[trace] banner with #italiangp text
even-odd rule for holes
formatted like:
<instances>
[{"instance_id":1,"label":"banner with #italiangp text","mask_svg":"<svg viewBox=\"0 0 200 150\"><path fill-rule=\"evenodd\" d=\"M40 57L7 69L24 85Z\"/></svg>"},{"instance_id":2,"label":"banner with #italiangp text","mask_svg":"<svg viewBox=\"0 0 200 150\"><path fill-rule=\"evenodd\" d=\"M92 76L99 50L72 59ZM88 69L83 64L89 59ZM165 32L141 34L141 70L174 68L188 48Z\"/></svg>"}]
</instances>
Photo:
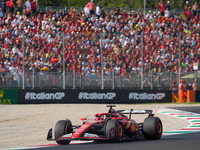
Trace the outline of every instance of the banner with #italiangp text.
<instances>
[{"instance_id":1,"label":"banner with #italiangp text","mask_svg":"<svg viewBox=\"0 0 200 150\"><path fill-rule=\"evenodd\" d=\"M19 89L18 92L18 103L21 104L38 104L59 103L83 103L114 104L123 104L144 103L156 103L171 102L172 97L171 90L123 90L119 89L113 90L107 89L103 90L97 89L78 89L74 90L66 89L67 90L59 89L45 89L25 90Z\"/></svg>"}]
</instances>

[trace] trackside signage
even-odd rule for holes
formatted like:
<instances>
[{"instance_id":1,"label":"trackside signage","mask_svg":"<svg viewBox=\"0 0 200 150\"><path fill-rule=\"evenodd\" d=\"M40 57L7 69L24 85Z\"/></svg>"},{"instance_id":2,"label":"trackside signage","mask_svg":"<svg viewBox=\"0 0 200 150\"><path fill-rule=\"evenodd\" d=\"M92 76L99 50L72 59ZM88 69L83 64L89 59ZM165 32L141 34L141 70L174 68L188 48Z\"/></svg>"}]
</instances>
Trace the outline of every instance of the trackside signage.
<instances>
[{"instance_id":1,"label":"trackside signage","mask_svg":"<svg viewBox=\"0 0 200 150\"><path fill-rule=\"evenodd\" d=\"M81 90L83 89L71 90L62 90L58 89L52 90L44 90L46 89L38 90L23 90L19 89L18 92L18 100L19 104L32 104L53 103L84 103L115 104L121 104L144 103L148 103L159 102L157 103L166 102L171 102L172 98L171 91L169 90L116 90L102 90L88 89Z\"/></svg>"},{"instance_id":2,"label":"trackside signage","mask_svg":"<svg viewBox=\"0 0 200 150\"><path fill-rule=\"evenodd\" d=\"M50 93L40 92L42 93L27 92L25 94L25 100L61 100L65 95L65 93L63 92Z\"/></svg>"},{"instance_id":3,"label":"trackside signage","mask_svg":"<svg viewBox=\"0 0 200 150\"><path fill-rule=\"evenodd\" d=\"M133 103L150 103L157 102L155 103L166 102L171 102L172 98L171 90L135 90L137 91L132 91L128 93L127 98L128 100L132 102L133 100Z\"/></svg>"},{"instance_id":4,"label":"trackside signage","mask_svg":"<svg viewBox=\"0 0 200 150\"><path fill-rule=\"evenodd\" d=\"M157 93L153 94L143 93L131 92L129 95L129 99L142 100L161 100L166 96L165 93Z\"/></svg>"},{"instance_id":5,"label":"trackside signage","mask_svg":"<svg viewBox=\"0 0 200 150\"><path fill-rule=\"evenodd\" d=\"M196 96L196 102L200 102L200 90L196 90L196 94L195 92Z\"/></svg>"},{"instance_id":6,"label":"trackside signage","mask_svg":"<svg viewBox=\"0 0 200 150\"><path fill-rule=\"evenodd\" d=\"M18 102L18 90L16 89L0 89L0 104L17 104Z\"/></svg>"},{"instance_id":7,"label":"trackside signage","mask_svg":"<svg viewBox=\"0 0 200 150\"><path fill-rule=\"evenodd\" d=\"M80 92L78 96L79 99L100 99L98 100L105 99L109 99L107 100L112 99L115 97L116 97L116 93L112 92L104 93L99 93L95 92L91 93L85 92Z\"/></svg>"},{"instance_id":8,"label":"trackside signage","mask_svg":"<svg viewBox=\"0 0 200 150\"><path fill-rule=\"evenodd\" d=\"M22 89L18 90L18 98L19 103L24 104L35 104L39 103L37 104L44 103L65 103L66 97L66 92L63 90L58 90L60 91L54 90L20 90Z\"/></svg>"}]
</instances>

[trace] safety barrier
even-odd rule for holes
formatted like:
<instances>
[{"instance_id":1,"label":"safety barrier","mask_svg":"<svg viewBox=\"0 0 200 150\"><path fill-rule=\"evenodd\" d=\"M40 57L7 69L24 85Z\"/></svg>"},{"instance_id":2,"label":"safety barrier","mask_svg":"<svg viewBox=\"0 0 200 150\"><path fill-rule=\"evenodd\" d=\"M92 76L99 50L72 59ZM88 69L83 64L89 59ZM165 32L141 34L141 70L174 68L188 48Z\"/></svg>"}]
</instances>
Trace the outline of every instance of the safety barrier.
<instances>
[{"instance_id":1,"label":"safety barrier","mask_svg":"<svg viewBox=\"0 0 200 150\"><path fill-rule=\"evenodd\" d=\"M18 90L16 89L0 89L0 104L18 104Z\"/></svg>"},{"instance_id":2,"label":"safety barrier","mask_svg":"<svg viewBox=\"0 0 200 150\"><path fill-rule=\"evenodd\" d=\"M118 90L120 89L113 90L105 89L107 90L93 89L79 89L73 90L51 89L30 89L26 90L18 89L0 89L0 104L34 104L57 103L98 103L121 104L125 104L148 103L155 103L172 102L172 97L173 95L171 90ZM185 100L180 101L178 96L176 95L175 99L177 100L173 101L179 103L192 102L200 102L200 92L198 89L197 91L193 90L188 90L186 96Z\"/></svg>"},{"instance_id":3,"label":"safety barrier","mask_svg":"<svg viewBox=\"0 0 200 150\"><path fill-rule=\"evenodd\" d=\"M172 98L170 90L104 90L84 89L82 90L18 90L18 103L21 104L32 104L53 103L100 103L119 104L144 103L154 103L171 102L171 98Z\"/></svg>"},{"instance_id":4,"label":"safety barrier","mask_svg":"<svg viewBox=\"0 0 200 150\"><path fill-rule=\"evenodd\" d=\"M197 90L195 94L195 96L196 102L200 102L200 90Z\"/></svg>"},{"instance_id":5,"label":"safety barrier","mask_svg":"<svg viewBox=\"0 0 200 150\"><path fill-rule=\"evenodd\" d=\"M196 102L196 91L192 90L188 90L187 93L187 102Z\"/></svg>"}]
</instances>

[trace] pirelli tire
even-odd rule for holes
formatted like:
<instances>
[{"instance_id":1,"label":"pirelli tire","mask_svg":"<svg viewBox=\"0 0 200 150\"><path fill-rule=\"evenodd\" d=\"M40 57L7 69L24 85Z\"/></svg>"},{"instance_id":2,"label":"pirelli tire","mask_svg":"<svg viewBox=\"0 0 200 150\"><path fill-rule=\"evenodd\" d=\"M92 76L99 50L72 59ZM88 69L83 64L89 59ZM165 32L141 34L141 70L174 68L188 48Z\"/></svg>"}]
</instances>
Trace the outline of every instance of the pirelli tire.
<instances>
[{"instance_id":1,"label":"pirelli tire","mask_svg":"<svg viewBox=\"0 0 200 150\"><path fill-rule=\"evenodd\" d=\"M55 127L54 132L55 139L59 139L60 138L64 135L72 132L72 125L70 120L60 120L56 123ZM72 141L68 140L56 140L57 143L61 145L65 145L70 143Z\"/></svg>"},{"instance_id":2,"label":"pirelli tire","mask_svg":"<svg viewBox=\"0 0 200 150\"><path fill-rule=\"evenodd\" d=\"M112 120L108 120L106 124L106 130L105 128L106 132L106 135L109 142L118 142L118 143L122 141L123 139L124 133L124 129L123 125L121 121L117 119L110 119Z\"/></svg>"},{"instance_id":3,"label":"pirelli tire","mask_svg":"<svg viewBox=\"0 0 200 150\"><path fill-rule=\"evenodd\" d=\"M144 137L148 140L159 140L162 136L163 126L162 128L162 123L160 119L161 118L155 117L149 117L145 118L143 125L143 133Z\"/></svg>"}]
</instances>

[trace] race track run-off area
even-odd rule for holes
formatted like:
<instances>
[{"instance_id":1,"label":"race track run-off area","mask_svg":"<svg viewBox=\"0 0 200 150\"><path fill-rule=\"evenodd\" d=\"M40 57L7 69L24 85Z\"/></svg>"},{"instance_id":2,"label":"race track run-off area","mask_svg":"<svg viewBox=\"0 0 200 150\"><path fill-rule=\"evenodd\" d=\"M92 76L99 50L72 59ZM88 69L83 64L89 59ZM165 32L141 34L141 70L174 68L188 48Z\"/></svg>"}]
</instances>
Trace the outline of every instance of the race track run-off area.
<instances>
[{"instance_id":1,"label":"race track run-off area","mask_svg":"<svg viewBox=\"0 0 200 150\"><path fill-rule=\"evenodd\" d=\"M191 123L190 124L190 125L186 127L181 128L176 130L168 131L163 132L163 136L173 135L182 134L192 133L196 132L200 132L200 114L184 111L173 109L164 108L160 109L157 109L153 111L156 113L160 113L166 115L168 115L175 118L176 120L176 117L186 120ZM59 144L50 144L46 145L41 145L25 147L15 148L13 149L32 149L42 147L49 147L56 146ZM79 144L84 143L91 142L93 141L74 141L69 144ZM10 149L9 149L7 150L12 150Z\"/></svg>"},{"instance_id":2,"label":"race track run-off area","mask_svg":"<svg viewBox=\"0 0 200 150\"><path fill-rule=\"evenodd\" d=\"M184 119L190 122L190 125L186 127L176 130L163 132L164 137L166 135L170 135L181 134L190 133L199 132L200 130L200 114L189 112L183 111L172 109L161 109L159 110L154 110L154 112L158 112L163 114L172 116L173 117L177 117L183 119Z\"/></svg>"}]
</instances>

